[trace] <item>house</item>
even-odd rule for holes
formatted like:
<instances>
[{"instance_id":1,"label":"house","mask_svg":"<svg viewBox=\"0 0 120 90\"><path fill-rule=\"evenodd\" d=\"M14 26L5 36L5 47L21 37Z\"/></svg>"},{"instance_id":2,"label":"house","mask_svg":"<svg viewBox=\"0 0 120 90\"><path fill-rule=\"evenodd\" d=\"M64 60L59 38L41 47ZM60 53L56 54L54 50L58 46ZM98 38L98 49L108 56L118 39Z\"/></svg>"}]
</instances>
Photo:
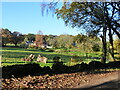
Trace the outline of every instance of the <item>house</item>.
<instances>
[{"instance_id":1,"label":"house","mask_svg":"<svg viewBox=\"0 0 120 90\"><path fill-rule=\"evenodd\" d=\"M32 42L27 41L24 43L27 43L25 44L29 46L30 45L37 46L37 43L32 41ZM40 45L39 47L44 48L52 48L52 46L48 46L47 44L42 44L44 45Z\"/></svg>"},{"instance_id":2,"label":"house","mask_svg":"<svg viewBox=\"0 0 120 90\"><path fill-rule=\"evenodd\" d=\"M32 42L26 41L26 43L25 41L26 45L36 45L36 42L35 44L32 40Z\"/></svg>"},{"instance_id":3,"label":"house","mask_svg":"<svg viewBox=\"0 0 120 90\"><path fill-rule=\"evenodd\" d=\"M43 48L52 48L52 46L48 46L47 44L44 44L40 46Z\"/></svg>"}]
</instances>

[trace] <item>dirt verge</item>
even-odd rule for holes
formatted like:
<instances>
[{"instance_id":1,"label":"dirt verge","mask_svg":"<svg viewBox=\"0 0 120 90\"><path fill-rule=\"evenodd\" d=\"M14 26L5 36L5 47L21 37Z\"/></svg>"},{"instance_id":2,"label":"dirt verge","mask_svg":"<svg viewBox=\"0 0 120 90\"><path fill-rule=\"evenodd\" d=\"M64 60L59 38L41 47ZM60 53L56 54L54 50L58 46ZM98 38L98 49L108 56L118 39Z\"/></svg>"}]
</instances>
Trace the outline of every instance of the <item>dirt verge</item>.
<instances>
[{"instance_id":1,"label":"dirt verge","mask_svg":"<svg viewBox=\"0 0 120 90\"><path fill-rule=\"evenodd\" d=\"M116 71L110 72L112 71L106 72L108 71L100 72L101 71L93 73L87 72L80 72L76 73L64 74L58 74L51 76L47 75L39 76L29 76L31 75L21 78L13 78L15 77L8 79L2 79L2 88L84 88L89 87L103 83L107 81L118 79L118 71Z\"/></svg>"}]
</instances>

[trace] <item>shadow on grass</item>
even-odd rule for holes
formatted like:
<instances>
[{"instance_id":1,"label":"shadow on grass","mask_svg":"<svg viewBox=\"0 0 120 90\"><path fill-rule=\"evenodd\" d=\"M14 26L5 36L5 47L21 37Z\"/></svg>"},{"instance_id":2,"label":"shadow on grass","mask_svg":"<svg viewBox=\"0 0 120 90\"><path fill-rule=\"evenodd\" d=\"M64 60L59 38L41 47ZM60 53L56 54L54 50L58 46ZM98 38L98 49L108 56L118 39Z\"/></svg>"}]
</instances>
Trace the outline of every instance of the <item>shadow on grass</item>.
<instances>
[{"instance_id":1,"label":"shadow on grass","mask_svg":"<svg viewBox=\"0 0 120 90\"><path fill-rule=\"evenodd\" d=\"M0 62L3 63L26 63L24 62Z\"/></svg>"},{"instance_id":2,"label":"shadow on grass","mask_svg":"<svg viewBox=\"0 0 120 90\"><path fill-rule=\"evenodd\" d=\"M19 48L19 46L5 46L1 48L4 48L4 50L24 50L24 48Z\"/></svg>"},{"instance_id":3,"label":"shadow on grass","mask_svg":"<svg viewBox=\"0 0 120 90\"><path fill-rule=\"evenodd\" d=\"M36 61L38 55L40 54L40 55L48 58L48 63L50 58L51 60L55 57L61 57L61 59L63 62L67 62L71 59L69 58L73 58L74 57L69 55L55 54L51 53L51 52L43 54L44 53L38 52L33 53L35 52L30 53L32 52L14 52L16 51L12 52L7 51L9 52L4 52L3 50L2 57L5 57L7 60L7 58L11 58L11 61L13 57L14 58L21 60L19 59L26 57L24 56L29 56L31 54L35 55L35 57L34 61ZM88 59L87 58L83 56L84 57L77 57L76 59L80 60L80 58L84 59ZM4 61L4 60L3 59L3 61ZM17 60L16 61L17 63Z\"/></svg>"},{"instance_id":4,"label":"shadow on grass","mask_svg":"<svg viewBox=\"0 0 120 90\"><path fill-rule=\"evenodd\" d=\"M120 62L112 62L111 64L111 62L105 65L104 64L104 68L101 64L101 67L97 65L100 64L97 62L95 62L99 64L95 64L94 65L91 63L88 64L84 63L79 64L72 66L67 66L62 63L64 62L57 62L59 63L54 63L51 69L49 66L47 66L41 67L40 65L35 63L20 65L4 66L2 68L2 77L5 78L11 78L13 74L15 78L16 77L22 77L30 75L32 76L36 76L48 74L51 75L58 74L69 73L82 72L86 72L86 74L92 73L91 72L95 74L100 73L106 73L111 71L99 71L99 69L103 68L101 69L116 68L120 68ZM93 71L96 70L98 71Z\"/></svg>"},{"instance_id":5,"label":"shadow on grass","mask_svg":"<svg viewBox=\"0 0 120 90\"><path fill-rule=\"evenodd\" d=\"M17 64L22 63L27 63L27 61L25 62L26 61L20 62L22 61L18 62L0 62L3 63L19 63ZM53 62L49 62L51 61L47 62L48 63L55 63ZM28 63L29 63L29 62L28 61ZM39 62L38 61L38 63L39 63ZM65 62L64 61L64 63L65 63Z\"/></svg>"}]
</instances>

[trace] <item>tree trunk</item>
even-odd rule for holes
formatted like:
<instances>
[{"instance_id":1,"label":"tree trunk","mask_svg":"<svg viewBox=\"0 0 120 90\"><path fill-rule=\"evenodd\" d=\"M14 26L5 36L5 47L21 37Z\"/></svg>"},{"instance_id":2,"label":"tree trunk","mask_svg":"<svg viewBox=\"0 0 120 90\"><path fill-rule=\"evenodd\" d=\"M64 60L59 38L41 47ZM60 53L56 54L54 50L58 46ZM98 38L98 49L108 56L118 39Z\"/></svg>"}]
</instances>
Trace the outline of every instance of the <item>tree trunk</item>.
<instances>
[{"instance_id":1,"label":"tree trunk","mask_svg":"<svg viewBox=\"0 0 120 90\"><path fill-rule=\"evenodd\" d=\"M114 32L115 32L119 39L120 39L120 33L116 30L117 29L112 27L114 26L111 27Z\"/></svg>"},{"instance_id":2,"label":"tree trunk","mask_svg":"<svg viewBox=\"0 0 120 90\"><path fill-rule=\"evenodd\" d=\"M114 52L113 40L113 36L110 28L109 31L109 35L108 33L109 37L110 40L109 41L111 46L110 51L110 53L114 61L115 61Z\"/></svg>"},{"instance_id":3,"label":"tree trunk","mask_svg":"<svg viewBox=\"0 0 120 90\"><path fill-rule=\"evenodd\" d=\"M17 43L13 43L15 44L16 47L17 45Z\"/></svg>"},{"instance_id":4,"label":"tree trunk","mask_svg":"<svg viewBox=\"0 0 120 90\"><path fill-rule=\"evenodd\" d=\"M112 30L113 24L112 26L112 21L113 15L110 19L109 14L107 8L105 7L106 12L105 16L106 14L106 19L104 20L107 20L106 23L108 25L109 31L109 35L108 33L109 37L109 42L111 47L110 47L109 51L114 61L115 61L114 55L114 51L113 40L113 35ZM114 13L115 10L111 11ZM106 6L106 3L105 4ZM113 30L113 32L114 32L114 31Z\"/></svg>"},{"instance_id":5,"label":"tree trunk","mask_svg":"<svg viewBox=\"0 0 120 90\"><path fill-rule=\"evenodd\" d=\"M103 10L104 15L103 20L103 34L102 39L103 47L102 51L103 49L103 53L101 61L102 63L106 63L106 61L107 49L106 36L107 28L106 24L107 20L106 22L107 16L106 18L107 14L106 10L107 10L106 2L104 2L103 4L104 12Z\"/></svg>"},{"instance_id":6,"label":"tree trunk","mask_svg":"<svg viewBox=\"0 0 120 90\"><path fill-rule=\"evenodd\" d=\"M106 26L104 26L103 31L102 41L103 45L103 53L101 61L102 63L106 63L106 58L107 52L107 48L106 44L107 46L106 39L106 30L107 30Z\"/></svg>"}]
</instances>

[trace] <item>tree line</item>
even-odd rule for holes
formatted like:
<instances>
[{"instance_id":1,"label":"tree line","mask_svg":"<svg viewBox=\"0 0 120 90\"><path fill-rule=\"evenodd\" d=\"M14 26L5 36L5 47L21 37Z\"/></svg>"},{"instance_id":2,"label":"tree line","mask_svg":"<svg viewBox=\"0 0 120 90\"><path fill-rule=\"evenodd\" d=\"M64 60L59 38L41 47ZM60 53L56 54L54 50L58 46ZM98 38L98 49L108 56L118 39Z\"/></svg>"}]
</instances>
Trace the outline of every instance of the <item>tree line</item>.
<instances>
[{"instance_id":1,"label":"tree line","mask_svg":"<svg viewBox=\"0 0 120 90\"><path fill-rule=\"evenodd\" d=\"M1 44L2 46L6 46L8 43L13 44L16 46L18 46L18 44L22 43L26 37L27 37L30 42L33 41L35 41L35 35L33 34L28 34L26 35L21 33L17 31L12 32L8 29L2 29L4 28L0 29L0 34L2 38L1 40Z\"/></svg>"},{"instance_id":2,"label":"tree line","mask_svg":"<svg viewBox=\"0 0 120 90\"><path fill-rule=\"evenodd\" d=\"M75 47L84 46L84 48L92 48L93 51L99 51L100 49L100 38L96 36L92 37L94 36L89 36L81 34L75 35L76 36L66 34L56 35L42 35L42 37L38 37L38 34L29 34L31 33L24 35L26 34L21 34L21 33L16 31L12 33L10 30L6 29L2 29L4 28L0 29L2 40L2 46L6 46L8 43L15 44L13 45L18 46L18 44L21 44L27 42L25 41L31 42L35 43L33 42L40 40L43 44L47 44L48 46L52 46L54 48L59 48L70 49Z\"/></svg>"},{"instance_id":3,"label":"tree line","mask_svg":"<svg viewBox=\"0 0 120 90\"><path fill-rule=\"evenodd\" d=\"M65 51L65 52L74 51L85 53L86 53L87 56L87 53L92 52L102 51L103 47L102 49L102 39L96 35L87 34L87 35L82 34L74 35L76 36L66 34L56 35L51 35L35 34L20 34L22 33L16 31L14 32L9 31L11 30L6 29L2 29L4 28L0 29L0 33L2 38L1 40L1 44L2 46L6 46L8 44L15 44L13 45L18 46L24 48L36 48L37 46L30 45L26 45L26 42L31 42L36 44L36 41L40 41L40 45L41 43L49 46L51 46L55 49L59 49ZM116 52L116 50L119 54L120 52L120 40L116 38L113 42L114 52ZM106 48L107 53L111 53L111 48L112 48L109 41L105 42L107 43L107 50Z\"/></svg>"},{"instance_id":4,"label":"tree line","mask_svg":"<svg viewBox=\"0 0 120 90\"><path fill-rule=\"evenodd\" d=\"M102 62L104 63L106 62L107 50L107 40L106 42L107 37L107 33L108 33L110 46L111 46L110 53L113 58L114 58L114 54L113 35L117 35L117 36L120 40L120 2L64 2L61 8L56 8L56 6L58 2L52 2L50 3L45 5L41 5L42 9L42 11L46 9L48 10L46 11L51 10L52 7L58 19L60 18L64 20L65 24L74 28L79 28L81 30L80 28L84 28L84 29L88 34L95 35L99 35L101 37L103 46L102 48L103 52ZM91 0L93 1L95 0Z\"/></svg>"}]
</instances>

